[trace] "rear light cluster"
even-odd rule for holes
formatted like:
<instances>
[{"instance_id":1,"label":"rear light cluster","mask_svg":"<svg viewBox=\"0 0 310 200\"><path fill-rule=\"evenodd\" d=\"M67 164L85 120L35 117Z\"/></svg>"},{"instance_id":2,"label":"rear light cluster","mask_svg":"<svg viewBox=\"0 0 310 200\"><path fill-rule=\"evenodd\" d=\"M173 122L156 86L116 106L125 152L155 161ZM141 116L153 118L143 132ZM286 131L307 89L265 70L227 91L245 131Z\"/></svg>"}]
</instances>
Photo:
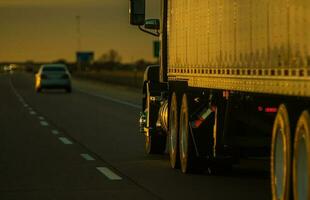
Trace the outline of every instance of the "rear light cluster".
<instances>
[{"instance_id":1,"label":"rear light cluster","mask_svg":"<svg viewBox=\"0 0 310 200\"><path fill-rule=\"evenodd\" d=\"M272 113L277 113L278 110L277 107L268 107L258 106L257 109L259 112Z\"/></svg>"}]
</instances>

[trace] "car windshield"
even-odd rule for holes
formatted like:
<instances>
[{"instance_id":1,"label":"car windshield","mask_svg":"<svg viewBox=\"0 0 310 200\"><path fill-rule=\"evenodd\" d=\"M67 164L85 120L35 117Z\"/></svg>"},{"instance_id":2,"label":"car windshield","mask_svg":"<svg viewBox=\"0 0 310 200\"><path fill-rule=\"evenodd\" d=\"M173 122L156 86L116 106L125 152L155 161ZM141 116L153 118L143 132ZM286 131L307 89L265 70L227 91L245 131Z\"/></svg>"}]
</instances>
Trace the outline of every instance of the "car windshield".
<instances>
[{"instance_id":1,"label":"car windshield","mask_svg":"<svg viewBox=\"0 0 310 200\"><path fill-rule=\"evenodd\" d=\"M52 66L48 66L50 67L45 67L43 68L43 72L65 72L66 71L64 67L60 67L56 66L58 67Z\"/></svg>"}]
</instances>

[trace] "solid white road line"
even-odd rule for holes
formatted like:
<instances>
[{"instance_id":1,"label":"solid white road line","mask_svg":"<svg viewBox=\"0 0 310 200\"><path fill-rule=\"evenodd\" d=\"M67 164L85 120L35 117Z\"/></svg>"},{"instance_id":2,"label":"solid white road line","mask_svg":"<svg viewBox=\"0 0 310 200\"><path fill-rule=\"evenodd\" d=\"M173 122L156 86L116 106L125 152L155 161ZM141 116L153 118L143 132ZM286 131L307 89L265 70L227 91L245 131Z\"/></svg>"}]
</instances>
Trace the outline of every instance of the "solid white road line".
<instances>
[{"instance_id":1,"label":"solid white road line","mask_svg":"<svg viewBox=\"0 0 310 200\"><path fill-rule=\"evenodd\" d=\"M70 140L65 137L59 137L59 140L65 144L67 145L72 144L73 144Z\"/></svg>"},{"instance_id":2,"label":"solid white road line","mask_svg":"<svg viewBox=\"0 0 310 200\"><path fill-rule=\"evenodd\" d=\"M80 154L82 158L83 157L85 160L90 161L94 161L95 159L91 156L88 154Z\"/></svg>"},{"instance_id":3,"label":"solid white road line","mask_svg":"<svg viewBox=\"0 0 310 200\"><path fill-rule=\"evenodd\" d=\"M142 107L140 106L139 105L124 101L109 97L104 95L100 95L92 93L79 89L74 89L76 90L89 95L101 98L117 103L129 106L134 108L139 109Z\"/></svg>"},{"instance_id":4,"label":"solid white road line","mask_svg":"<svg viewBox=\"0 0 310 200\"><path fill-rule=\"evenodd\" d=\"M108 178L111 180L122 180L122 177L119 176L113 172L109 169L105 167L97 167L97 170L101 172L103 174Z\"/></svg>"},{"instance_id":5,"label":"solid white road line","mask_svg":"<svg viewBox=\"0 0 310 200\"><path fill-rule=\"evenodd\" d=\"M53 130L51 131L54 135L58 135L59 133L59 131L57 130Z\"/></svg>"},{"instance_id":6,"label":"solid white road line","mask_svg":"<svg viewBox=\"0 0 310 200\"><path fill-rule=\"evenodd\" d=\"M40 124L43 126L48 126L49 125L48 122L44 121L40 121Z\"/></svg>"}]
</instances>

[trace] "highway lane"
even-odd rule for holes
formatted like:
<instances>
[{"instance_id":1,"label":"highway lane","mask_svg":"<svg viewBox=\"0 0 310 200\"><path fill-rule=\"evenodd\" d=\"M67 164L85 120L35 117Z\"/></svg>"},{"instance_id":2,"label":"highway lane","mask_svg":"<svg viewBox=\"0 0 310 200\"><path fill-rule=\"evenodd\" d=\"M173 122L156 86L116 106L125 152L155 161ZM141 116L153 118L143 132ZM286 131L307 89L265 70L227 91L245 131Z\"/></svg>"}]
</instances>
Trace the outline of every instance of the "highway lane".
<instances>
[{"instance_id":1,"label":"highway lane","mask_svg":"<svg viewBox=\"0 0 310 200\"><path fill-rule=\"evenodd\" d=\"M131 199L157 199L156 197L119 173L115 168L106 163L86 148L80 145L70 138L45 118L40 111L35 109L30 103L15 90L11 84L10 77L6 76L0 75L1 102L0 107L1 112L0 117L0 200L15 199L82 199L123 199L128 196ZM108 174L101 174L101 169L110 170ZM116 176L121 176L122 180L111 181ZM95 160L88 160L92 158Z\"/></svg>"},{"instance_id":2,"label":"highway lane","mask_svg":"<svg viewBox=\"0 0 310 200\"><path fill-rule=\"evenodd\" d=\"M8 85L11 81L12 87L8 92L12 93L13 89L37 112L45 118L48 123L62 132L64 136L73 141L78 147L86 150L119 174L125 180L114 183L120 195L126 190L125 186L136 187L131 196L125 193L117 197L121 199L126 197L130 199L150 199L154 198L165 199L254 199L270 199L270 191L268 173L262 171L234 169L230 175L216 176L211 176L206 173L200 174L183 175L177 170L170 169L167 155L160 155L146 156L143 149L144 139L142 135L138 134L138 117L139 109L134 105L139 105L138 93L132 92L125 88L119 87L115 90L106 88L101 90L99 86L86 85L77 81L73 89L73 93L69 94L59 91L48 91L41 94L35 94L33 87L33 77L28 74L17 73L10 76L1 76L1 84ZM29 126L22 129L16 126L14 132L32 131L34 122L28 122ZM65 155L73 150L67 149L59 149ZM18 112L10 107L10 112L20 117ZM101 184L99 179L98 187L104 187L105 183ZM14 101L13 97L9 101L15 102L19 98L16 96ZM48 142L50 138L43 138ZM9 122L12 126L15 123ZM85 185L89 185L86 180ZM121 185L117 188L117 184Z\"/></svg>"}]
</instances>

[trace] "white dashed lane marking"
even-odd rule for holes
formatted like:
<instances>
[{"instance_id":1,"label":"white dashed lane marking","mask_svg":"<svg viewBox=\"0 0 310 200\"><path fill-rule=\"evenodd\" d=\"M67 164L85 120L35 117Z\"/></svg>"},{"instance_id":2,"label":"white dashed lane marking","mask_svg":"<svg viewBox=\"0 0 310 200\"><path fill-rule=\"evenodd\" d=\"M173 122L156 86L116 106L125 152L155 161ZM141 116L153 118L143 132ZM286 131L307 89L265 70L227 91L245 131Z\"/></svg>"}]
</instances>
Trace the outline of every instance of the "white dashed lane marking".
<instances>
[{"instance_id":1,"label":"white dashed lane marking","mask_svg":"<svg viewBox=\"0 0 310 200\"><path fill-rule=\"evenodd\" d=\"M65 144L67 145L72 144L73 144L70 140L65 137L59 137L59 140Z\"/></svg>"},{"instance_id":2,"label":"white dashed lane marking","mask_svg":"<svg viewBox=\"0 0 310 200\"><path fill-rule=\"evenodd\" d=\"M85 160L90 161L94 161L95 159L91 156L88 154L80 154L82 158L83 157Z\"/></svg>"},{"instance_id":3,"label":"white dashed lane marking","mask_svg":"<svg viewBox=\"0 0 310 200\"><path fill-rule=\"evenodd\" d=\"M43 126L48 126L49 125L48 122L44 121L40 121L40 124Z\"/></svg>"},{"instance_id":4,"label":"white dashed lane marking","mask_svg":"<svg viewBox=\"0 0 310 200\"><path fill-rule=\"evenodd\" d=\"M108 178L111 180L122 180L122 177L119 176L110 170L109 168L105 167L97 167L97 170L101 172L103 174Z\"/></svg>"},{"instance_id":5,"label":"white dashed lane marking","mask_svg":"<svg viewBox=\"0 0 310 200\"><path fill-rule=\"evenodd\" d=\"M53 130L51 131L54 135L58 135L59 133L59 131L57 130Z\"/></svg>"},{"instance_id":6,"label":"white dashed lane marking","mask_svg":"<svg viewBox=\"0 0 310 200\"><path fill-rule=\"evenodd\" d=\"M109 179L112 180L122 180L122 177L119 176L109 169L110 168L104 167L97 167L95 168ZM119 103L130 106L135 108L139 108L139 106L128 102L118 100L104 96L91 94L91 95L107 99L108 100L113 101L117 103ZM29 112L31 115L35 115L37 114L29 105L25 103L24 99L15 91L15 89L11 82L11 85L19 100L23 105L26 108L28 108ZM72 144L74 143L67 138L65 137L59 137L58 139L63 143L67 145ZM88 161L93 161L96 159L91 156L91 155L84 153L86 154L80 154L81 157ZM40 124L43 126L49 126L48 122L44 121L45 119L44 117L40 116L38 116L39 121L40 119ZM58 130L54 129L50 131L55 135L58 135L60 132Z\"/></svg>"}]
</instances>

